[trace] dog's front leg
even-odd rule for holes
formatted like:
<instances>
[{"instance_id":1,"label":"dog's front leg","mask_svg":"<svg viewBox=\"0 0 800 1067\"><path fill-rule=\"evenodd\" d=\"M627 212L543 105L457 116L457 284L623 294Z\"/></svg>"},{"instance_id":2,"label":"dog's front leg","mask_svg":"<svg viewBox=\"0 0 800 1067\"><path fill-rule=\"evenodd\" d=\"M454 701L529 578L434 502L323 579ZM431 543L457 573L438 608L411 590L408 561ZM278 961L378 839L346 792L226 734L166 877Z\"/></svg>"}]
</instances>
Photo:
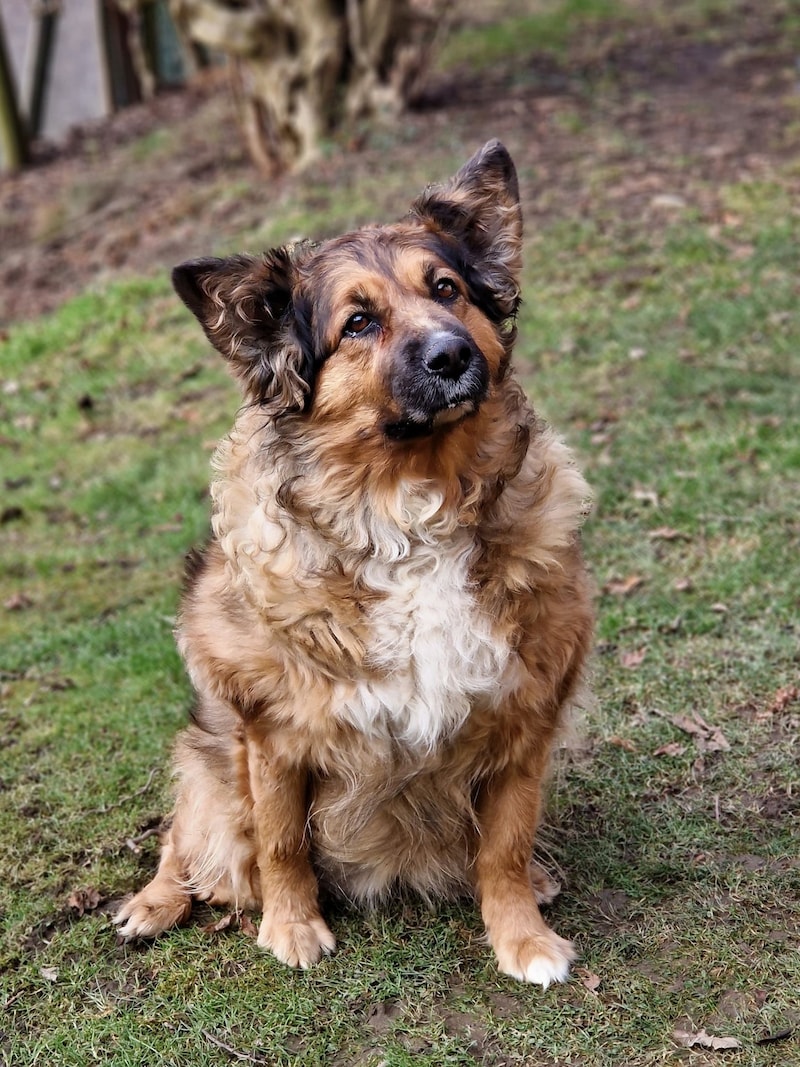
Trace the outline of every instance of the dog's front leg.
<instances>
[{"instance_id":1,"label":"dog's front leg","mask_svg":"<svg viewBox=\"0 0 800 1067\"><path fill-rule=\"evenodd\" d=\"M335 939L320 914L318 899L318 884L310 862L306 829L307 807L307 770L276 754L274 746L262 737L250 737L248 741L248 765L253 804L254 829L263 905L263 914L258 937L258 945L273 952L278 959L291 966L309 967L335 948Z\"/></svg>"},{"instance_id":2,"label":"dog's front leg","mask_svg":"<svg viewBox=\"0 0 800 1067\"><path fill-rule=\"evenodd\" d=\"M486 784L480 798L478 811L480 832L476 865L477 885L483 917L489 941L495 951L500 971L520 980L541 984L545 989L552 982L565 980L575 955L571 943L555 934L544 922L538 907L531 881L530 862L541 802L541 777L547 762L547 750L531 759L531 765L524 768L511 764Z\"/></svg>"}]
</instances>

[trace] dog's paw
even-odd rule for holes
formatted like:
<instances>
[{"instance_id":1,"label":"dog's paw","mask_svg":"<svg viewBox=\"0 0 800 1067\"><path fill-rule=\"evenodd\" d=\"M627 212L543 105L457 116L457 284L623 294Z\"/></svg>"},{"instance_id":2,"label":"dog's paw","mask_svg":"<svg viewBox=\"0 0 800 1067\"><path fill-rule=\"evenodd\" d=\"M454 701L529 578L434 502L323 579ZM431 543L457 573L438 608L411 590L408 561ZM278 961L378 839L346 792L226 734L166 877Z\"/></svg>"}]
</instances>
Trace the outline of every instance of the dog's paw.
<instances>
[{"instance_id":1,"label":"dog's paw","mask_svg":"<svg viewBox=\"0 0 800 1067\"><path fill-rule=\"evenodd\" d=\"M332 953L336 946L335 938L322 918L318 916L304 921L282 921L265 913L261 922L257 943L262 948L270 950L280 961L290 966L306 969L318 962L322 955Z\"/></svg>"},{"instance_id":2,"label":"dog's paw","mask_svg":"<svg viewBox=\"0 0 800 1067\"><path fill-rule=\"evenodd\" d=\"M545 990L551 983L566 981L571 964L576 955L571 943L547 928L542 932L525 936L504 938L494 945L499 971L518 980L541 985Z\"/></svg>"},{"instance_id":3,"label":"dog's paw","mask_svg":"<svg viewBox=\"0 0 800 1067\"><path fill-rule=\"evenodd\" d=\"M126 940L138 938L153 938L167 929L183 922L188 918L191 910L191 897L188 892L176 886L167 889L153 888L156 883L152 883L122 906L112 920L117 925L119 935Z\"/></svg>"}]
</instances>

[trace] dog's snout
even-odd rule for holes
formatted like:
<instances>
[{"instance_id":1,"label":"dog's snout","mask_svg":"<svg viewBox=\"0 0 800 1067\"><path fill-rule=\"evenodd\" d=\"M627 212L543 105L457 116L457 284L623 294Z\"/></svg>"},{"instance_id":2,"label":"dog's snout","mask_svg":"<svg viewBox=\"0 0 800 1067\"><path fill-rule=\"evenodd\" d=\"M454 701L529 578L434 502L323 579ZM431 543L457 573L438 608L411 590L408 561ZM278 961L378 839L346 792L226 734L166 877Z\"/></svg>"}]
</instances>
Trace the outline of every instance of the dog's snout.
<instances>
[{"instance_id":1,"label":"dog's snout","mask_svg":"<svg viewBox=\"0 0 800 1067\"><path fill-rule=\"evenodd\" d=\"M490 375L486 359L467 331L443 325L426 333L409 338L393 363L390 384L392 395L403 413L401 418L385 423L384 428L388 436L401 439L433 432L439 426L450 425L475 412L487 393Z\"/></svg>"},{"instance_id":2,"label":"dog's snout","mask_svg":"<svg viewBox=\"0 0 800 1067\"><path fill-rule=\"evenodd\" d=\"M460 378L471 362L473 357L473 349L464 338L452 333L441 332L434 335L430 340L423 353L423 364L429 373L438 377L454 380Z\"/></svg>"}]
</instances>

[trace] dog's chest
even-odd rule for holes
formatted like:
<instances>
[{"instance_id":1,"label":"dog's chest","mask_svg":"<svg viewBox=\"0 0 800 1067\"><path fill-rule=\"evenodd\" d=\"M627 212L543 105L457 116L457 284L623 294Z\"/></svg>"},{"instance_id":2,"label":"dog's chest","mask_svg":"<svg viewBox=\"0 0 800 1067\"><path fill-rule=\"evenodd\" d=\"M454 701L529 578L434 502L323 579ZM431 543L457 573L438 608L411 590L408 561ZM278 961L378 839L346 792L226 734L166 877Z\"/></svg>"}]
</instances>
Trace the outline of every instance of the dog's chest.
<instances>
[{"instance_id":1,"label":"dog's chest","mask_svg":"<svg viewBox=\"0 0 800 1067\"><path fill-rule=\"evenodd\" d=\"M389 564L376 561L363 575L368 585L382 594L369 610L367 622L367 661L372 673L344 697L340 714L353 725L367 733L388 734L399 740L431 747L461 726L477 699L489 704L502 699L510 676L508 644L479 605L469 577L469 542L465 536L443 546L417 545L406 558Z\"/></svg>"}]
</instances>

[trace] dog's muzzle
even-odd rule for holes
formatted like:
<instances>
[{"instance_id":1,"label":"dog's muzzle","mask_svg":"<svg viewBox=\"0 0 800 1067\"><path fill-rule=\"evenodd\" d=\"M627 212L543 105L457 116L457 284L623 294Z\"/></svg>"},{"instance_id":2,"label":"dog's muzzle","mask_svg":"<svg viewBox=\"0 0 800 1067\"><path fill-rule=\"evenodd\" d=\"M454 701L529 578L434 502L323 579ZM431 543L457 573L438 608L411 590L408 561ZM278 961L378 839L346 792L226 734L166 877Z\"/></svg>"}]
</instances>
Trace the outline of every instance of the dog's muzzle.
<instances>
[{"instance_id":1,"label":"dog's muzzle","mask_svg":"<svg viewBox=\"0 0 800 1067\"><path fill-rule=\"evenodd\" d=\"M408 343L400 357L391 381L392 393L402 412L401 418L387 423L384 428L387 436L396 439L406 439L430 434L441 426L452 424L475 412L488 391L489 379L488 363L468 333L455 329L440 329Z\"/></svg>"}]
</instances>

